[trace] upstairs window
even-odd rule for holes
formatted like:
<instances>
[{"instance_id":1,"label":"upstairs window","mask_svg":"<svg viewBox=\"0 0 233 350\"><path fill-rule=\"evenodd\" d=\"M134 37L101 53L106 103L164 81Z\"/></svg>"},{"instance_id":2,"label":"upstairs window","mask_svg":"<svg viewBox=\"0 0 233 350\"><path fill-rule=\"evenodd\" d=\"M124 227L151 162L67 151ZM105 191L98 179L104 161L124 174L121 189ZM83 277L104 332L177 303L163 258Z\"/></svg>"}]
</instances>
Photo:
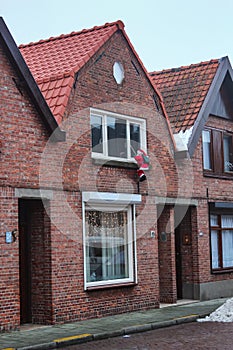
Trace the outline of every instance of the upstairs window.
<instances>
[{"instance_id":1,"label":"upstairs window","mask_svg":"<svg viewBox=\"0 0 233 350\"><path fill-rule=\"evenodd\" d=\"M228 135L224 135L223 138L223 142L224 160L224 171L227 172L233 172L233 149L232 140L232 136Z\"/></svg>"},{"instance_id":2,"label":"upstairs window","mask_svg":"<svg viewBox=\"0 0 233 350\"><path fill-rule=\"evenodd\" d=\"M203 161L203 166L205 175L224 176L229 176L233 175L233 135L219 130L211 129L207 129L202 132L202 139Z\"/></svg>"},{"instance_id":3,"label":"upstairs window","mask_svg":"<svg viewBox=\"0 0 233 350\"><path fill-rule=\"evenodd\" d=\"M204 169L212 170L210 169L212 169L211 144L211 134L210 130L205 130L202 132L202 136L203 154L203 163Z\"/></svg>"},{"instance_id":4,"label":"upstairs window","mask_svg":"<svg viewBox=\"0 0 233 350\"><path fill-rule=\"evenodd\" d=\"M136 118L123 115L119 115L114 113L91 110L91 115L92 148L92 158L101 158L109 160L123 161L128 162L134 162L134 157L136 154L138 149L142 149L146 150L146 123L144 119Z\"/></svg>"}]
</instances>

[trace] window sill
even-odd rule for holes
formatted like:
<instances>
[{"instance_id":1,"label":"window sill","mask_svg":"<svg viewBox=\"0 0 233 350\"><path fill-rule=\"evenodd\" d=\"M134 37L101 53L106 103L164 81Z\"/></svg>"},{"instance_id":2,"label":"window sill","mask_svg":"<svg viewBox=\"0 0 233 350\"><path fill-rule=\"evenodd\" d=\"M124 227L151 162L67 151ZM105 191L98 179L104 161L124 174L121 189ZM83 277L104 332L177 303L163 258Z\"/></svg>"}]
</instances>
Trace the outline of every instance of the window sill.
<instances>
[{"instance_id":1,"label":"window sill","mask_svg":"<svg viewBox=\"0 0 233 350\"><path fill-rule=\"evenodd\" d=\"M233 180L233 173L231 174L218 174L210 172L208 172L204 171L203 175L206 177L209 177L222 179L229 180Z\"/></svg>"},{"instance_id":2,"label":"window sill","mask_svg":"<svg viewBox=\"0 0 233 350\"><path fill-rule=\"evenodd\" d=\"M229 273L233 273L233 267L228 268L215 270L212 270L212 274L216 275L221 274Z\"/></svg>"},{"instance_id":3,"label":"window sill","mask_svg":"<svg viewBox=\"0 0 233 350\"><path fill-rule=\"evenodd\" d=\"M98 165L113 167L123 168L136 169L138 168L137 164L125 161L112 160L100 159L92 158L92 160L93 164Z\"/></svg>"},{"instance_id":4,"label":"window sill","mask_svg":"<svg viewBox=\"0 0 233 350\"><path fill-rule=\"evenodd\" d=\"M85 291L90 292L88 291L93 291L107 289L117 288L128 287L133 287L137 285L137 283L133 282L130 282L126 283L118 283L106 285L93 286L87 287Z\"/></svg>"}]
</instances>

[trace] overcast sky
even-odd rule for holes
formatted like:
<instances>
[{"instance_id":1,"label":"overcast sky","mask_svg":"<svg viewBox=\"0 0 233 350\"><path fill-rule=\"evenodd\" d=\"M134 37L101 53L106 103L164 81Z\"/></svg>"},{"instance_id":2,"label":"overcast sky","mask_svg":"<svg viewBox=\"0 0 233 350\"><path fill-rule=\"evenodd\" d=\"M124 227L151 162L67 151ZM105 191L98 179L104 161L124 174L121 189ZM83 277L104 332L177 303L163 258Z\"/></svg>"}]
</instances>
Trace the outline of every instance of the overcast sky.
<instances>
[{"instance_id":1,"label":"overcast sky","mask_svg":"<svg viewBox=\"0 0 233 350\"><path fill-rule=\"evenodd\" d=\"M4 19L17 44L27 43L80 30L120 19L124 22L127 35L148 71L158 70L186 65L224 56L228 56L233 65L233 0L196 0L192 1L184 0L63 0L0 0L0 14Z\"/></svg>"}]
</instances>

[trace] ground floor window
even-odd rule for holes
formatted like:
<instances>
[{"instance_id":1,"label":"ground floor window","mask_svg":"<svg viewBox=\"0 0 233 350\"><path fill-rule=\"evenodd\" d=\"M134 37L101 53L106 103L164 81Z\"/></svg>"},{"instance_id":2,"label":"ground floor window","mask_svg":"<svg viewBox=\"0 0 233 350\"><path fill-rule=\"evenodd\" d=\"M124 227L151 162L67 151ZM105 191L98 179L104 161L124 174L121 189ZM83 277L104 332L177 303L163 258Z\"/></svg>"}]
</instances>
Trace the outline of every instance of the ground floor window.
<instances>
[{"instance_id":1,"label":"ground floor window","mask_svg":"<svg viewBox=\"0 0 233 350\"><path fill-rule=\"evenodd\" d=\"M215 213L211 213L210 218L210 223L211 245L211 251L212 269L215 270L233 269L233 214Z\"/></svg>"},{"instance_id":2,"label":"ground floor window","mask_svg":"<svg viewBox=\"0 0 233 350\"><path fill-rule=\"evenodd\" d=\"M85 203L84 216L85 214L84 241L84 262L85 288L106 285L128 283L135 282L135 244L134 235L135 231L134 218L134 206L130 204L126 206L119 206L108 204L104 205L102 202L92 205Z\"/></svg>"}]
</instances>

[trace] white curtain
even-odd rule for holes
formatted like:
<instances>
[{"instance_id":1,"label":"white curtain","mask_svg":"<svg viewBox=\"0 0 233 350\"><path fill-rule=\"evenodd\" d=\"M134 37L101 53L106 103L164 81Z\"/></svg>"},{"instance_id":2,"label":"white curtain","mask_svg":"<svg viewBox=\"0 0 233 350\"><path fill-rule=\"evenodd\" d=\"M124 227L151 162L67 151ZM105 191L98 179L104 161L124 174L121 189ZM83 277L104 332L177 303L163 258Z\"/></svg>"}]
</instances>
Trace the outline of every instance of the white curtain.
<instances>
[{"instance_id":1,"label":"white curtain","mask_svg":"<svg viewBox=\"0 0 233 350\"><path fill-rule=\"evenodd\" d=\"M219 226L218 223L218 216L216 215L211 215L210 218L210 223L211 227L215 227Z\"/></svg>"},{"instance_id":2,"label":"white curtain","mask_svg":"<svg viewBox=\"0 0 233 350\"><path fill-rule=\"evenodd\" d=\"M218 268L219 266L219 262L218 245L218 231L214 230L211 230L211 244L212 262L212 268Z\"/></svg>"},{"instance_id":3,"label":"white curtain","mask_svg":"<svg viewBox=\"0 0 233 350\"><path fill-rule=\"evenodd\" d=\"M223 267L232 267L233 265L233 216L229 215L222 215L222 228L228 228L228 230L223 230L222 233L222 241L223 259Z\"/></svg>"},{"instance_id":4,"label":"white curtain","mask_svg":"<svg viewBox=\"0 0 233 350\"><path fill-rule=\"evenodd\" d=\"M212 168L211 163L211 141L210 132L206 130L202 132L202 136L203 150L203 163L204 169L208 169L210 170Z\"/></svg>"}]
</instances>

